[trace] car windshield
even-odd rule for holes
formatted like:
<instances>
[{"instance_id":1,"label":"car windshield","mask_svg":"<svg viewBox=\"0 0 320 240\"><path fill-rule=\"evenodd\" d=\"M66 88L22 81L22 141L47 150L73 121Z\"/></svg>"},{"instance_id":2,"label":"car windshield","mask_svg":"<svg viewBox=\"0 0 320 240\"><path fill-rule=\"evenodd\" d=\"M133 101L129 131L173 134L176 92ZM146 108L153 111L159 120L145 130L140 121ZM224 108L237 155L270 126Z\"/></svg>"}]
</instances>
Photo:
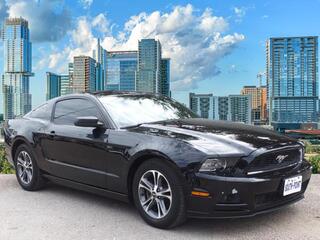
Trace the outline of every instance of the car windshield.
<instances>
[{"instance_id":1,"label":"car windshield","mask_svg":"<svg viewBox=\"0 0 320 240\"><path fill-rule=\"evenodd\" d=\"M149 94L142 95L134 94L125 94L123 95L98 95L99 99L106 109L111 117L117 125L121 128L138 125L144 123L148 123L161 121L173 119L178 119L193 118L198 116L193 112L178 102L166 97L161 96L157 96Z\"/></svg>"}]
</instances>

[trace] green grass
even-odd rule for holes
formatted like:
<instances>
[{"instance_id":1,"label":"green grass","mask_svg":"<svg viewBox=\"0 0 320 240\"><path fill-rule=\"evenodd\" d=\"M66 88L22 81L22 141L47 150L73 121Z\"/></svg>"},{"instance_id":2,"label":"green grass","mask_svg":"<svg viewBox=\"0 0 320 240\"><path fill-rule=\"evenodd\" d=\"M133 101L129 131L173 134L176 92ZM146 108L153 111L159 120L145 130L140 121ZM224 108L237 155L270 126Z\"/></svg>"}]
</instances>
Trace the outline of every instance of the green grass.
<instances>
[{"instance_id":1,"label":"green grass","mask_svg":"<svg viewBox=\"0 0 320 240\"><path fill-rule=\"evenodd\" d=\"M313 173L320 173L320 145L314 145L307 141L304 141L305 146L306 158L309 161L313 168Z\"/></svg>"},{"instance_id":2,"label":"green grass","mask_svg":"<svg viewBox=\"0 0 320 240\"><path fill-rule=\"evenodd\" d=\"M309 161L313 168L312 172L315 173L320 173L320 155L313 155L315 156L311 156L307 157L308 162Z\"/></svg>"},{"instance_id":3,"label":"green grass","mask_svg":"<svg viewBox=\"0 0 320 240\"><path fill-rule=\"evenodd\" d=\"M9 174L14 173L14 170L8 161L7 161L5 153L4 147L1 143L0 148L0 173L5 174Z\"/></svg>"}]
</instances>

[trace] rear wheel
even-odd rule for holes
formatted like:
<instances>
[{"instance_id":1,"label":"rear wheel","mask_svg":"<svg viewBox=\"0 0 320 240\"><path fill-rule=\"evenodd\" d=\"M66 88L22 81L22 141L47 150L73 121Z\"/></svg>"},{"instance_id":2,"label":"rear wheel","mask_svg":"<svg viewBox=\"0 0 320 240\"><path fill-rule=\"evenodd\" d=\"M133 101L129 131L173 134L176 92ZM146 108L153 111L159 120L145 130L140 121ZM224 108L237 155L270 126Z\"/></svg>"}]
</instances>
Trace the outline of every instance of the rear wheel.
<instances>
[{"instance_id":1,"label":"rear wheel","mask_svg":"<svg viewBox=\"0 0 320 240\"><path fill-rule=\"evenodd\" d=\"M184 195L182 182L177 173L169 163L164 162L160 159L152 159L142 164L138 169L135 175L133 183L133 196L135 204L142 218L149 224L155 227L162 228L172 228L184 222L186 218L185 196Z\"/></svg>"},{"instance_id":2,"label":"rear wheel","mask_svg":"<svg viewBox=\"0 0 320 240\"><path fill-rule=\"evenodd\" d=\"M43 187L44 185L44 180L41 174L40 170L37 165L34 155L27 145L23 144L18 147L16 152L15 155L14 160L16 172L16 176L19 183L22 188L29 191L34 191L39 189Z\"/></svg>"}]
</instances>

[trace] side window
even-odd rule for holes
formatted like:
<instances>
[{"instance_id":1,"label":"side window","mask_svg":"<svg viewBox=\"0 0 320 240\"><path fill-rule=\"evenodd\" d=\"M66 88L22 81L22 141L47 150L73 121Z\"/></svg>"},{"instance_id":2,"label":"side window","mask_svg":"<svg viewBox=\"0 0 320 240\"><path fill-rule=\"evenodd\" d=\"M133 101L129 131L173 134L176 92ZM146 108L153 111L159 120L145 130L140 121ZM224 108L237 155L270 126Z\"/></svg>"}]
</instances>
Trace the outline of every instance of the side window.
<instances>
[{"instance_id":1,"label":"side window","mask_svg":"<svg viewBox=\"0 0 320 240\"><path fill-rule=\"evenodd\" d=\"M69 99L67 100L63 100L56 103L55 111L54 116L54 123L64 125L74 125L75 120L76 122L77 117L90 116L94 116L98 118L99 119L101 119L101 115L96 105L89 101L90 100L82 99Z\"/></svg>"},{"instance_id":2,"label":"side window","mask_svg":"<svg viewBox=\"0 0 320 240\"><path fill-rule=\"evenodd\" d=\"M46 120L50 120L51 116L52 108L52 104L50 104L46 103L38 107L29 113L27 116L33 118L37 118Z\"/></svg>"}]
</instances>

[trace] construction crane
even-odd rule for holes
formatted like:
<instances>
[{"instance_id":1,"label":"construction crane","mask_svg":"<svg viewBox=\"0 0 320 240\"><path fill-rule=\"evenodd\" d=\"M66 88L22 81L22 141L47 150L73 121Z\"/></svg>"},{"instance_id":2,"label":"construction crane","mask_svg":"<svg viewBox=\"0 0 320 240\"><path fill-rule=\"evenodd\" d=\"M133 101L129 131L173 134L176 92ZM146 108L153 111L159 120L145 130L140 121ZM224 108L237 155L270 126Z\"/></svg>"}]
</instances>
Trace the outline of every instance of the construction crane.
<instances>
[{"instance_id":1,"label":"construction crane","mask_svg":"<svg viewBox=\"0 0 320 240\"><path fill-rule=\"evenodd\" d=\"M264 72L260 72L257 74L257 79L259 80L259 84L260 88L262 85L262 81L263 75L264 77L266 73Z\"/></svg>"}]
</instances>

